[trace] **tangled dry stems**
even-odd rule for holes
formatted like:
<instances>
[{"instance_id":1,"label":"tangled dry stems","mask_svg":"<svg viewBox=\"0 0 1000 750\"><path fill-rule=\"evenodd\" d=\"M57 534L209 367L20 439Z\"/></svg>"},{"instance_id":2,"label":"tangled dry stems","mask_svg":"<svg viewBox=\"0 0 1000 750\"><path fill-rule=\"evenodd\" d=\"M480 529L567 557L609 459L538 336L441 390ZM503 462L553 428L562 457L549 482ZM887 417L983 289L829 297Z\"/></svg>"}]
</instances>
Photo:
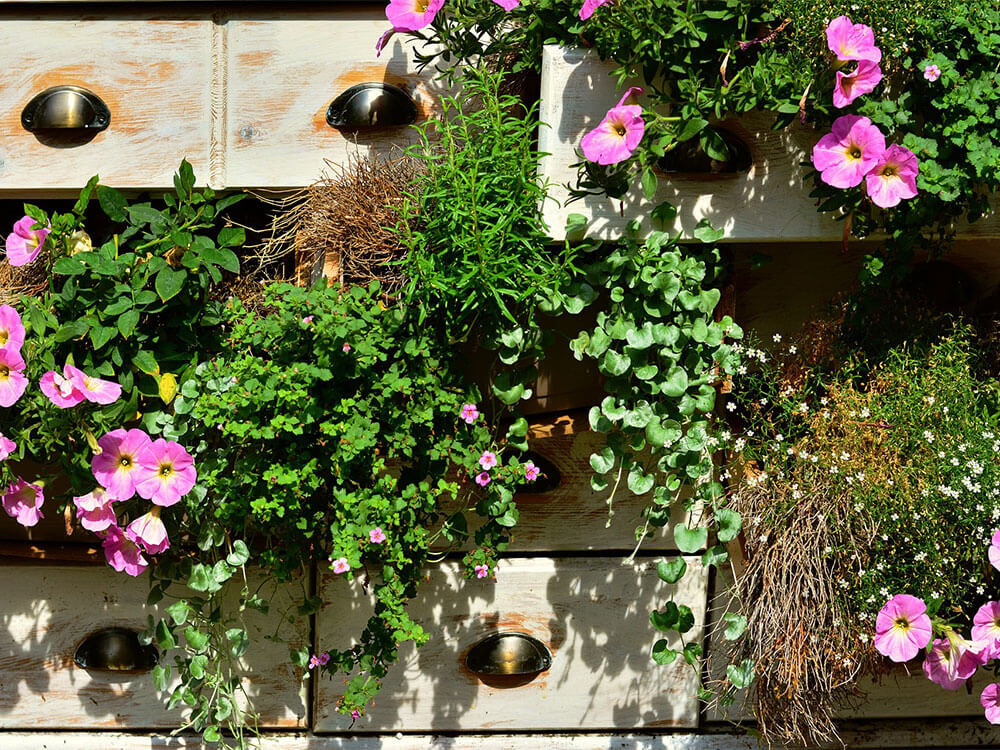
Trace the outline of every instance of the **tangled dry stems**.
<instances>
[{"instance_id":1,"label":"tangled dry stems","mask_svg":"<svg viewBox=\"0 0 1000 750\"><path fill-rule=\"evenodd\" d=\"M16 305L22 295L27 296L38 296L49 286L45 271L46 263L43 257L42 261L19 267L13 267L5 260L0 263L0 304Z\"/></svg>"}]
</instances>

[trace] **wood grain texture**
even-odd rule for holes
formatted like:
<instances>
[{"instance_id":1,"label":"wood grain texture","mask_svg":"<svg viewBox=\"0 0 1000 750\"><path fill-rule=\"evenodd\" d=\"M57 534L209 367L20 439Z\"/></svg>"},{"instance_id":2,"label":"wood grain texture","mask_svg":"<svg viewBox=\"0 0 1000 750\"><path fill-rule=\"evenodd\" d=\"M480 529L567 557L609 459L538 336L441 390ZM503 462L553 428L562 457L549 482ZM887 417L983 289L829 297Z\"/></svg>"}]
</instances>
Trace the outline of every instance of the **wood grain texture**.
<instances>
[{"instance_id":1,"label":"wood grain texture","mask_svg":"<svg viewBox=\"0 0 1000 750\"><path fill-rule=\"evenodd\" d=\"M91 176L99 173L104 183L118 187L168 187L182 158L188 158L202 183L208 180L212 76L212 19L200 12L177 16L134 12L124 9L113 16L81 17L77 14L39 9L35 11L0 9L0 49L4 50L4 74L0 82L0 194L13 197L25 191L82 187ZM50 87L71 83L90 89L104 100L111 112L111 126L85 143L76 136L35 135L21 128L21 111L34 95Z\"/></svg>"},{"instance_id":2,"label":"wood grain texture","mask_svg":"<svg viewBox=\"0 0 1000 750\"><path fill-rule=\"evenodd\" d=\"M657 667L648 654L658 635L649 622L649 610L661 606L669 587L659 581L649 562L638 570L609 558L525 558L501 561L497 580L464 580L458 563L446 563L431 569L411 610L431 638L419 651L408 645L401 650L401 660L389 673L374 707L350 728L355 733L382 731L498 731L698 726L695 673L680 659L668 667ZM553 653L553 666L522 686L487 684L466 669L463 659L470 648L489 633L519 631L539 638ZM371 605L357 581L351 583L327 574L320 586L326 604L317 617L317 648L345 648L367 618ZM679 584L678 600L693 607L696 623L686 639L700 642L708 577L696 558L688 558L689 571ZM335 712L342 682L320 680L317 687L314 731L346 731L352 722Z\"/></svg>"},{"instance_id":3,"label":"wood grain texture","mask_svg":"<svg viewBox=\"0 0 1000 750\"><path fill-rule=\"evenodd\" d=\"M103 627L120 626L142 631L153 608L145 607L149 583L143 578L136 580L105 567L49 565L0 566L0 585L5 595L0 620L0 729L173 728L180 725L181 710L167 711L148 674L119 675L81 670L72 659L82 639ZM289 658L287 644L265 640L263 636L275 632L279 615L262 616L251 611L246 619L253 647L247 658L248 688L265 726L303 727L305 718L305 697ZM305 623L297 631L284 626L284 635L300 643L306 638ZM172 655L166 654L164 663L172 664ZM0 733L0 747L18 747L5 744Z\"/></svg>"},{"instance_id":4,"label":"wood grain texture","mask_svg":"<svg viewBox=\"0 0 1000 750\"><path fill-rule=\"evenodd\" d=\"M577 171L570 166L582 160L577 148L583 135L594 128L623 95L609 75L614 66L600 61L596 55L582 49L545 46L543 56L540 115L539 151L548 155L541 160L540 176L551 183L553 199L545 203L544 216L552 238L563 239L568 215L577 212L590 218L587 235L610 240L623 235L626 224L634 218L642 219L644 232L650 228L650 209L667 200L679 209L670 231L688 237L700 219L708 219L715 228L724 230L727 242L761 241L788 242L840 239L843 225L817 212L801 162L808 159L818 135L811 129L796 124L779 131L770 130L774 117L764 113L743 116L719 124L752 147L753 165L748 173L711 175L660 174L655 199L646 201L637 183L623 201L595 195L567 204L569 194L565 183L576 184ZM1000 222L995 218L963 227L962 234L970 236L1000 236Z\"/></svg>"}]
</instances>

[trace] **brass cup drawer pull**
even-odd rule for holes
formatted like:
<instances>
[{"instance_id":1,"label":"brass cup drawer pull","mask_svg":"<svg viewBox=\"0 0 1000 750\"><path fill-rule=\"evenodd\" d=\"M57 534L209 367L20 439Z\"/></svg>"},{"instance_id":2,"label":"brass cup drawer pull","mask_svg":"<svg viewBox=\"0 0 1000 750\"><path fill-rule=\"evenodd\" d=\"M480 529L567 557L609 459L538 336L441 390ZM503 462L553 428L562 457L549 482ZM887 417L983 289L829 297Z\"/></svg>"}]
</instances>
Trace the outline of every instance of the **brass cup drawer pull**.
<instances>
[{"instance_id":1,"label":"brass cup drawer pull","mask_svg":"<svg viewBox=\"0 0 1000 750\"><path fill-rule=\"evenodd\" d=\"M107 129L111 120L110 110L101 98L89 90L78 86L64 85L46 89L32 98L21 113L22 127L31 132L62 130L86 131L95 133Z\"/></svg>"},{"instance_id":2,"label":"brass cup drawer pull","mask_svg":"<svg viewBox=\"0 0 1000 750\"><path fill-rule=\"evenodd\" d=\"M85 638L76 649L74 659L76 665L86 670L115 673L138 673L150 671L158 662L160 654L154 645L141 645L138 635L135 631L120 627L110 627L96 631Z\"/></svg>"},{"instance_id":3,"label":"brass cup drawer pull","mask_svg":"<svg viewBox=\"0 0 1000 750\"><path fill-rule=\"evenodd\" d=\"M408 125L417 120L417 110L414 101L403 89L385 82L369 82L351 86L333 100L327 109L326 120L330 127L340 130L355 130L359 129Z\"/></svg>"},{"instance_id":4,"label":"brass cup drawer pull","mask_svg":"<svg viewBox=\"0 0 1000 750\"><path fill-rule=\"evenodd\" d=\"M548 669L552 663L551 653L541 641L529 635L515 632L493 634L476 643L467 654L465 661L466 667L477 676L532 676Z\"/></svg>"}]
</instances>

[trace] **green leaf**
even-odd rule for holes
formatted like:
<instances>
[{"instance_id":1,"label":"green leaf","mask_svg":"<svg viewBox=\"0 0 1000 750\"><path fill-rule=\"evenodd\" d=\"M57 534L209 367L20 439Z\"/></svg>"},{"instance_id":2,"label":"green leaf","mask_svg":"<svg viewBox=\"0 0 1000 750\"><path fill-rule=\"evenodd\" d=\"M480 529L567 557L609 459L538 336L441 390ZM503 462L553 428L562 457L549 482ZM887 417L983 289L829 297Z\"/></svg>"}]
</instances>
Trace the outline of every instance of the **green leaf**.
<instances>
[{"instance_id":1,"label":"green leaf","mask_svg":"<svg viewBox=\"0 0 1000 750\"><path fill-rule=\"evenodd\" d=\"M725 234L725 230L717 230L712 227L708 219L701 219L692 232L694 238L704 243L714 243L721 239Z\"/></svg>"},{"instance_id":2,"label":"green leaf","mask_svg":"<svg viewBox=\"0 0 1000 750\"><path fill-rule=\"evenodd\" d=\"M82 189L72 211L78 216L82 216L88 205L91 197L99 181L99 175L94 175L89 179L87 183Z\"/></svg>"},{"instance_id":3,"label":"green leaf","mask_svg":"<svg viewBox=\"0 0 1000 750\"><path fill-rule=\"evenodd\" d=\"M149 352L141 349L133 358L132 362L134 366L144 373L151 375L155 375L159 373L159 366L153 355Z\"/></svg>"},{"instance_id":4,"label":"green leaf","mask_svg":"<svg viewBox=\"0 0 1000 750\"><path fill-rule=\"evenodd\" d=\"M226 631L226 636L230 643L230 652L234 658L239 658L245 654L249 646L249 639L247 631L241 628L231 628Z\"/></svg>"},{"instance_id":5,"label":"green leaf","mask_svg":"<svg viewBox=\"0 0 1000 750\"><path fill-rule=\"evenodd\" d=\"M222 737L219 727L216 725L211 725L206 727L202 736L205 743L216 743L220 741Z\"/></svg>"},{"instance_id":6,"label":"green leaf","mask_svg":"<svg viewBox=\"0 0 1000 750\"><path fill-rule=\"evenodd\" d=\"M600 368L612 376L620 376L629 370L631 363L629 359L610 348L605 354Z\"/></svg>"},{"instance_id":7,"label":"green leaf","mask_svg":"<svg viewBox=\"0 0 1000 750\"><path fill-rule=\"evenodd\" d=\"M748 623L746 616L736 613L726 613L722 618L726 625L724 632L724 636L727 640L732 641L738 639L746 630Z\"/></svg>"},{"instance_id":8,"label":"green leaf","mask_svg":"<svg viewBox=\"0 0 1000 750\"><path fill-rule=\"evenodd\" d=\"M177 644L172 631L165 620L159 620L155 629L155 637L161 651L167 651L175 648Z\"/></svg>"},{"instance_id":9,"label":"green leaf","mask_svg":"<svg viewBox=\"0 0 1000 750\"><path fill-rule=\"evenodd\" d=\"M667 447L677 442L682 436L682 428L679 422L671 419L661 420L657 418L653 418L646 426L646 439L652 445L658 447Z\"/></svg>"},{"instance_id":10,"label":"green leaf","mask_svg":"<svg viewBox=\"0 0 1000 750\"><path fill-rule=\"evenodd\" d=\"M115 327L107 326L93 326L89 332L91 341L95 351L99 350L117 335L117 331Z\"/></svg>"},{"instance_id":11,"label":"green leaf","mask_svg":"<svg viewBox=\"0 0 1000 750\"><path fill-rule=\"evenodd\" d=\"M61 326L55 334L54 338L57 343L62 343L74 339L79 339L86 335L90 327L90 321L83 319L78 319Z\"/></svg>"},{"instance_id":12,"label":"green leaf","mask_svg":"<svg viewBox=\"0 0 1000 750\"><path fill-rule=\"evenodd\" d=\"M677 398L683 395L687 390L689 383L688 373L682 367L674 365L667 373L661 389L664 394L672 398Z\"/></svg>"},{"instance_id":13,"label":"green leaf","mask_svg":"<svg viewBox=\"0 0 1000 750\"><path fill-rule=\"evenodd\" d=\"M654 475L645 473L640 465L637 463L632 466L628 476L628 487L630 491L637 495L643 495L647 493L652 489L655 482Z\"/></svg>"},{"instance_id":14,"label":"green leaf","mask_svg":"<svg viewBox=\"0 0 1000 750\"><path fill-rule=\"evenodd\" d=\"M654 627L663 632L669 632L675 630L678 623L679 614L679 610L676 604L672 601L668 601L664 606L663 611L653 610L650 614L650 620Z\"/></svg>"},{"instance_id":15,"label":"green leaf","mask_svg":"<svg viewBox=\"0 0 1000 750\"><path fill-rule=\"evenodd\" d=\"M211 575L211 570L205 565L201 563L197 563L193 567L187 583L188 587L196 591L206 592L213 586L214 582Z\"/></svg>"},{"instance_id":16,"label":"green leaf","mask_svg":"<svg viewBox=\"0 0 1000 750\"><path fill-rule=\"evenodd\" d=\"M165 667L158 664L153 667L152 674L154 686L158 691L165 691L169 675L170 666Z\"/></svg>"},{"instance_id":17,"label":"green leaf","mask_svg":"<svg viewBox=\"0 0 1000 750\"><path fill-rule=\"evenodd\" d=\"M677 631L682 634L687 633L694 625L695 620L693 612L689 606L685 605L679 605L678 610L678 617L676 627Z\"/></svg>"},{"instance_id":18,"label":"green leaf","mask_svg":"<svg viewBox=\"0 0 1000 750\"><path fill-rule=\"evenodd\" d=\"M217 242L220 247L231 247L243 245L246 241L245 232L242 227L226 227L221 229L218 235Z\"/></svg>"},{"instance_id":19,"label":"green leaf","mask_svg":"<svg viewBox=\"0 0 1000 750\"><path fill-rule=\"evenodd\" d=\"M653 200L656 194L658 185L656 175L651 168L647 167L643 170L641 177L641 187L644 195L647 200Z\"/></svg>"},{"instance_id":20,"label":"green leaf","mask_svg":"<svg viewBox=\"0 0 1000 750\"><path fill-rule=\"evenodd\" d=\"M749 686L753 682L755 675L754 666L752 660L748 659L744 659L739 665L731 664L727 666L727 676L731 684L738 689L743 689Z\"/></svg>"},{"instance_id":21,"label":"green leaf","mask_svg":"<svg viewBox=\"0 0 1000 750\"><path fill-rule=\"evenodd\" d=\"M238 540L233 543L233 551L227 556L226 560L228 564L234 567L239 567L245 564L249 559L249 550L245 542Z\"/></svg>"},{"instance_id":22,"label":"green leaf","mask_svg":"<svg viewBox=\"0 0 1000 750\"><path fill-rule=\"evenodd\" d=\"M115 189L102 185L98 185L96 189L99 203L105 214L114 222L124 222L126 218L126 214L125 209L127 202L124 195Z\"/></svg>"},{"instance_id":23,"label":"green leaf","mask_svg":"<svg viewBox=\"0 0 1000 750\"><path fill-rule=\"evenodd\" d=\"M184 625L190 612L191 612L191 606L186 600L180 599L168 607L166 611L177 626Z\"/></svg>"},{"instance_id":24,"label":"green leaf","mask_svg":"<svg viewBox=\"0 0 1000 750\"><path fill-rule=\"evenodd\" d=\"M686 662L691 666L697 668L699 665L699 661L702 655L702 645L696 642L691 642L684 645L683 655Z\"/></svg>"},{"instance_id":25,"label":"green leaf","mask_svg":"<svg viewBox=\"0 0 1000 750\"><path fill-rule=\"evenodd\" d=\"M74 257L62 257L57 259L53 265L52 269L55 274L71 276L86 274L87 270L86 265L81 261Z\"/></svg>"},{"instance_id":26,"label":"green leaf","mask_svg":"<svg viewBox=\"0 0 1000 750\"><path fill-rule=\"evenodd\" d=\"M166 218L162 211L157 210L146 204L139 204L128 207L128 212L129 220L134 224L147 224L164 225L166 222Z\"/></svg>"},{"instance_id":27,"label":"green leaf","mask_svg":"<svg viewBox=\"0 0 1000 750\"><path fill-rule=\"evenodd\" d=\"M717 535L719 540L723 542L728 542L734 540L738 535L741 529L742 520L740 514L733 510L726 508L721 508L714 511L714 519L718 527Z\"/></svg>"},{"instance_id":28,"label":"green leaf","mask_svg":"<svg viewBox=\"0 0 1000 750\"><path fill-rule=\"evenodd\" d=\"M616 399L612 396L606 396L602 401L600 409L604 416L613 422L622 420L628 411L627 407L623 405L617 405Z\"/></svg>"},{"instance_id":29,"label":"green leaf","mask_svg":"<svg viewBox=\"0 0 1000 750\"><path fill-rule=\"evenodd\" d=\"M203 679L206 673L206 668L208 664L208 656L204 654L197 654L191 658L188 668L192 676L197 680Z\"/></svg>"},{"instance_id":30,"label":"green leaf","mask_svg":"<svg viewBox=\"0 0 1000 750\"><path fill-rule=\"evenodd\" d=\"M604 446L599 453L593 453L590 457L590 464L594 471L600 474L605 474L611 471L615 464L615 456L612 450L609 446Z\"/></svg>"},{"instance_id":31,"label":"green leaf","mask_svg":"<svg viewBox=\"0 0 1000 750\"><path fill-rule=\"evenodd\" d=\"M157 273L154 286L157 293L161 300L165 302L178 294L181 290L187 277L187 272L183 270L174 270L169 267L164 267Z\"/></svg>"},{"instance_id":32,"label":"green leaf","mask_svg":"<svg viewBox=\"0 0 1000 750\"><path fill-rule=\"evenodd\" d=\"M594 406L590 408L588 415L590 428L593 432L606 433L612 429L612 424L603 414L600 407Z\"/></svg>"},{"instance_id":33,"label":"green leaf","mask_svg":"<svg viewBox=\"0 0 1000 750\"><path fill-rule=\"evenodd\" d=\"M668 665L675 661L678 655L678 651L669 648L666 639L659 639L653 646L651 655L654 662L660 665Z\"/></svg>"},{"instance_id":34,"label":"green leaf","mask_svg":"<svg viewBox=\"0 0 1000 750\"><path fill-rule=\"evenodd\" d=\"M184 633L189 649L195 652L202 652L207 649L210 639L209 634L202 632L192 625L185 629Z\"/></svg>"},{"instance_id":35,"label":"green leaf","mask_svg":"<svg viewBox=\"0 0 1000 750\"><path fill-rule=\"evenodd\" d=\"M584 232L589 221L585 215L577 213L570 213L567 217L565 228L565 232L567 236L577 235Z\"/></svg>"},{"instance_id":36,"label":"green leaf","mask_svg":"<svg viewBox=\"0 0 1000 750\"><path fill-rule=\"evenodd\" d=\"M125 312L117 318L117 327L123 338L128 339L134 331L139 321L139 311L133 309Z\"/></svg>"},{"instance_id":37,"label":"green leaf","mask_svg":"<svg viewBox=\"0 0 1000 750\"><path fill-rule=\"evenodd\" d=\"M728 559L728 552L723 544L714 545L703 553L702 558L702 565L707 568L716 565L720 565Z\"/></svg>"},{"instance_id":38,"label":"green leaf","mask_svg":"<svg viewBox=\"0 0 1000 750\"><path fill-rule=\"evenodd\" d=\"M684 524L679 524L674 527L673 532L674 538L678 548L682 552L688 554L695 553L701 549L706 545L708 536L708 529L701 527L690 529Z\"/></svg>"},{"instance_id":39,"label":"green leaf","mask_svg":"<svg viewBox=\"0 0 1000 750\"><path fill-rule=\"evenodd\" d=\"M685 560L681 556L669 561L662 561L657 564L657 574L662 581L671 584L675 584L681 579L687 570L687 566Z\"/></svg>"}]
</instances>

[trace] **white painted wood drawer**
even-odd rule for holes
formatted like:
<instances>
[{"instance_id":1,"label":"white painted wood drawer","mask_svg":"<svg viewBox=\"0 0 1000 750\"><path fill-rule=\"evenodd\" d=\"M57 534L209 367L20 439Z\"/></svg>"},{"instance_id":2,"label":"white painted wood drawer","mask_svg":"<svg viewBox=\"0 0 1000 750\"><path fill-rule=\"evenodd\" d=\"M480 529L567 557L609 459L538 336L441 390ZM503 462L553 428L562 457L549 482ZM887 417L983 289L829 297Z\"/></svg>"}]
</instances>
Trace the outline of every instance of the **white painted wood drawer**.
<instances>
[{"instance_id":1,"label":"white painted wood drawer","mask_svg":"<svg viewBox=\"0 0 1000 750\"><path fill-rule=\"evenodd\" d=\"M0 47L4 72L0 80L0 192L9 197L28 191L80 187L96 173L106 184L128 187L168 187L179 162L186 156L200 176L207 178L210 158L213 24L207 14L137 13L124 10L111 17L89 17L57 12L0 10ZM50 87L68 84L81 86L98 95L110 109L110 126L85 143L66 135L33 134L21 127L21 111L35 95Z\"/></svg>"},{"instance_id":2,"label":"white painted wood drawer","mask_svg":"<svg viewBox=\"0 0 1000 750\"><path fill-rule=\"evenodd\" d=\"M431 638L420 650L408 644L400 650L401 660L387 675L373 708L353 725L352 732L395 731L462 731L583 730L653 727L695 727L698 723L697 679L682 658L663 668L653 663L648 653L660 634L650 625L649 612L661 606L669 588L647 563L639 571L615 558L522 558L501 560L497 580L464 580L458 563L450 562L430 569L411 610ZM467 669L463 660L470 649L487 635L512 630L537 637L552 652L552 667L525 684L485 682ZM345 648L371 612L371 601L362 592L359 580L352 583L328 574L320 582L325 605L317 617L317 649ZM702 641L708 577L697 558L688 558L688 573L679 584L678 601L692 607L696 623L685 639ZM335 711L343 683L340 679L318 679L314 731L345 731L352 722Z\"/></svg>"},{"instance_id":3,"label":"white painted wood drawer","mask_svg":"<svg viewBox=\"0 0 1000 750\"><path fill-rule=\"evenodd\" d=\"M134 579L100 565L6 564L0 566L0 589L4 592L0 614L0 729L174 728L180 725L181 710L167 711L149 673L127 674L83 670L74 663L75 650L86 637L106 627L122 627L142 631L153 608L145 607L149 582L144 578ZM305 696L294 667L290 664L288 644L263 639L275 632L280 616L249 612L246 619L253 646L247 655L248 689L264 726L297 728L305 726ZM286 626L282 634L305 640L305 625L291 634ZM161 663L173 664L172 654L163 655ZM0 734L0 747L5 746Z\"/></svg>"}]
</instances>

